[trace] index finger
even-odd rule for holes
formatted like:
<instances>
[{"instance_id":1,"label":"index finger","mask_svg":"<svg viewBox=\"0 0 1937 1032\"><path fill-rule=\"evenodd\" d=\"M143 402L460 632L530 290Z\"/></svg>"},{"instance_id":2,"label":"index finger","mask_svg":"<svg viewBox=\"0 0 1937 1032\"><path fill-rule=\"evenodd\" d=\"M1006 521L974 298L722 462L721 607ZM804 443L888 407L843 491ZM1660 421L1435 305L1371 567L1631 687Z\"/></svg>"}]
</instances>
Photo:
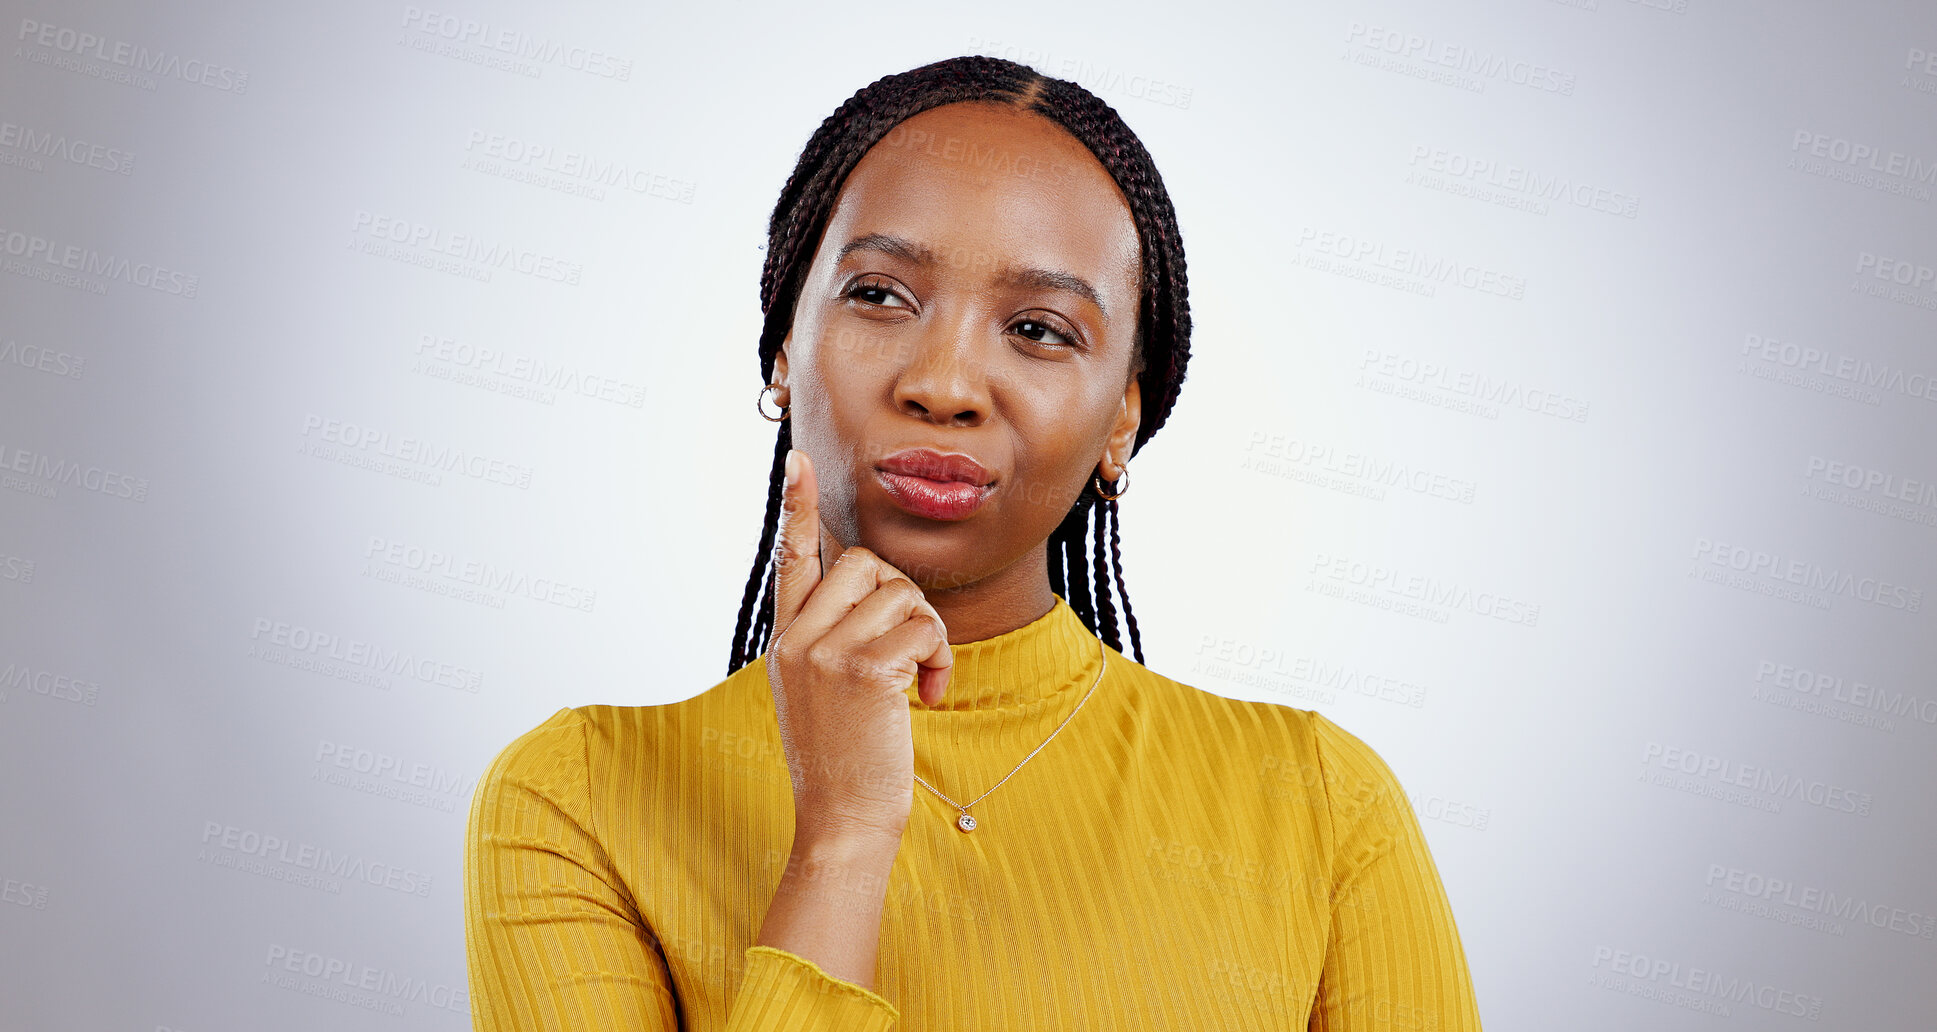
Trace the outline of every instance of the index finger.
<instances>
[{"instance_id":1,"label":"index finger","mask_svg":"<svg viewBox=\"0 0 1937 1032\"><path fill-rule=\"evenodd\" d=\"M820 545L816 479L811 461L805 452L790 447L785 460L781 510L774 554L775 576L775 601L774 624L776 637L794 623L804 603L821 579Z\"/></svg>"}]
</instances>

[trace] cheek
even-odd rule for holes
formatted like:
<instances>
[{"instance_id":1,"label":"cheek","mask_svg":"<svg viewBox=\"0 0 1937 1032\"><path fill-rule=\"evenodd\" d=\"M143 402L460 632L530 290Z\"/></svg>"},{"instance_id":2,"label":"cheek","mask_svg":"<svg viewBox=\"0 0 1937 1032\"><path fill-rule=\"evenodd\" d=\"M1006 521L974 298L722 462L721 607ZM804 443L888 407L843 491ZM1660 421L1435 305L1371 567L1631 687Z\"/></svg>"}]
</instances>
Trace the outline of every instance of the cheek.
<instances>
[{"instance_id":1,"label":"cheek","mask_svg":"<svg viewBox=\"0 0 1937 1032\"><path fill-rule=\"evenodd\" d=\"M856 494L855 479L864 463L870 421L874 418L883 379L878 363L850 361L851 350L828 348L826 339L816 339L802 353L792 385L791 404L793 444L812 455L825 505L851 505Z\"/></svg>"},{"instance_id":2,"label":"cheek","mask_svg":"<svg viewBox=\"0 0 1937 1032\"><path fill-rule=\"evenodd\" d=\"M1101 410L1094 401L1088 401L1076 412L1067 407L1054 407L1031 413L1025 423L1018 414L1015 431L1018 444L1018 476L1010 502L1015 509L1032 512L1031 521L1045 522L1053 528L1079 499L1102 453L1113 409Z\"/></svg>"},{"instance_id":3,"label":"cheek","mask_svg":"<svg viewBox=\"0 0 1937 1032\"><path fill-rule=\"evenodd\" d=\"M801 328L797 325L797 334L806 329L816 334L797 341L794 350L795 359L791 367L791 401L797 421L803 418L810 422L824 422L841 403L841 398L851 374L843 369L841 349L830 347L826 338L817 335L824 327Z\"/></svg>"},{"instance_id":4,"label":"cheek","mask_svg":"<svg viewBox=\"0 0 1937 1032\"><path fill-rule=\"evenodd\" d=\"M904 331L858 319L837 317L820 324L815 339L816 363L826 376L878 376L900 365L913 355L912 345Z\"/></svg>"},{"instance_id":5,"label":"cheek","mask_svg":"<svg viewBox=\"0 0 1937 1032\"><path fill-rule=\"evenodd\" d=\"M870 394L869 387L855 369L838 367L833 368L813 367L803 377L795 394L795 434L832 435L832 439L818 442L831 448L845 451L854 447L867 416L865 403Z\"/></svg>"}]
</instances>

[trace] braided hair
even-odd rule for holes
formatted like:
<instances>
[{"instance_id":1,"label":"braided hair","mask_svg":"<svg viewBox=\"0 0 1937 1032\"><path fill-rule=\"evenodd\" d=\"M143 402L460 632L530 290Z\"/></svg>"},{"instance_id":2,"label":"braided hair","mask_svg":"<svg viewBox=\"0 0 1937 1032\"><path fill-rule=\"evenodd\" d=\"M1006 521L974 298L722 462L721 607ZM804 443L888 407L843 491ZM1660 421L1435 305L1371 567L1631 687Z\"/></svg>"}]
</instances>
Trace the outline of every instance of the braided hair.
<instances>
[{"instance_id":1,"label":"braided hair","mask_svg":"<svg viewBox=\"0 0 1937 1032\"><path fill-rule=\"evenodd\" d=\"M1140 308L1132 367L1144 404L1131 456L1162 426L1175 403L1189 357L1190 320L1185 259L1175 214L1163 181L1146 149L1113 108L1076 82L1046 76L1022 64L991 56L960 56L881 78L856 92L827 117L807 141L771 215L760 293L764 324L758 347L763 382L771 382L776 357L790 330L798 294L844 182L864 154L902 121L930 108L963 101L991 101L1038 113L1064 128L1100 162L1126 198L1139 236L1141 256ZM1113 579L1137 662L1143 662L1140 636L1123 578L1116 502L1084 489L1047 541L1050 590L1064 598L1089 630L1121 653L1117 611L1109 592ZM742 599L727 673L759 658L773 629L775 597L772 557L779 522L785 458L792 445L790 419L778 424L760 542Z\"/></svg>"}]
</instances>

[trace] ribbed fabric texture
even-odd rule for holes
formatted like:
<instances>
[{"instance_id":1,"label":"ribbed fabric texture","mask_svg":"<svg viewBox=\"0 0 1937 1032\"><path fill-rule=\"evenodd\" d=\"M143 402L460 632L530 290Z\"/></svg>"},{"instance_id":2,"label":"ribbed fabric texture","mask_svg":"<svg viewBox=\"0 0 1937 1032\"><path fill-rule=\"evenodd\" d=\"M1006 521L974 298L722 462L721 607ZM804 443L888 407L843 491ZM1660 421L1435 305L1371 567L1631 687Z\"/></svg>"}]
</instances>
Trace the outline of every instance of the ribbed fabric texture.
<instances>
[{"instance_id":1,"label":"ribbed fabric texture","mask_svg":"<svg viewBox=\"0 0 1937 1032\"><path fill-rule=\"evenodd\" d=\"M465 868L465 914L474 1028L482 1031L645 1030L984 1032L1056 1030L1479 1030L1479 1017L1456 924L1415 815L1395 775L1370 747L1314 711L1224 698L1159 676L1112 649L1097 691L1057 738L971 811L979 826L962 833L955 810L921 787L886 885L816 871L814 885L857 906L883 907L875 990L835 978L804 958L753 943L790 854L794 800L762 657L696 697L674 704L565 708L506 747L480 780L470 811ZM931 709L908 687L917 773L959 802L974 799L1003 777L1070 713L1097 676L1100 644L1061 598L1045 617L993 639L958 645L948 696Z\"/></svg>"}]
</instances>

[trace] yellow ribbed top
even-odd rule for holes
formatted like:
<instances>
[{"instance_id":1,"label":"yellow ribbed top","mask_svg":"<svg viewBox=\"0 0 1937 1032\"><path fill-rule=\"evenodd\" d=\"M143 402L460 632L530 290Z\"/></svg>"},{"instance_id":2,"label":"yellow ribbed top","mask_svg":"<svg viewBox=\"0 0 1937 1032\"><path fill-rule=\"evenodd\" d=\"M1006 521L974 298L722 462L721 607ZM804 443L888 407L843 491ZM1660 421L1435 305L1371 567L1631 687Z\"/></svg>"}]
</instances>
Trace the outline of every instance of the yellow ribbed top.
<instances>
[{"instance_id":1,"label":"yellow ribbed top","mask_svg":"<svg viewBox=\"0 0 1937 1032\"><path fill-rule=\"evenodd\" d=\"M1413 810L1392 771L1370 747L1316 712L1221 697L1160 676L1111 649L1102 682L1067 727L1008 781L970 809L979 826L960 832L957 812L921 786L887 884L845 884L838 871L824 876L826 892L883 907L875 990L844 981L790 952L753 944L791 851L794 800L762 656L696 697L668 705L565 708L503 749L480 781L470 811L465 867L465 914L474 1027L482 1031L623 1030L990 1032L994 1030L1479 1030L1479 1018L1455 921ZM908 687L917 774L963 803L992 787L1069 715L1097 675L1100 643L1061 598L1046 616L992 639L957 645L947 697L931 709Z\"/></svg>"}]
</instances>

